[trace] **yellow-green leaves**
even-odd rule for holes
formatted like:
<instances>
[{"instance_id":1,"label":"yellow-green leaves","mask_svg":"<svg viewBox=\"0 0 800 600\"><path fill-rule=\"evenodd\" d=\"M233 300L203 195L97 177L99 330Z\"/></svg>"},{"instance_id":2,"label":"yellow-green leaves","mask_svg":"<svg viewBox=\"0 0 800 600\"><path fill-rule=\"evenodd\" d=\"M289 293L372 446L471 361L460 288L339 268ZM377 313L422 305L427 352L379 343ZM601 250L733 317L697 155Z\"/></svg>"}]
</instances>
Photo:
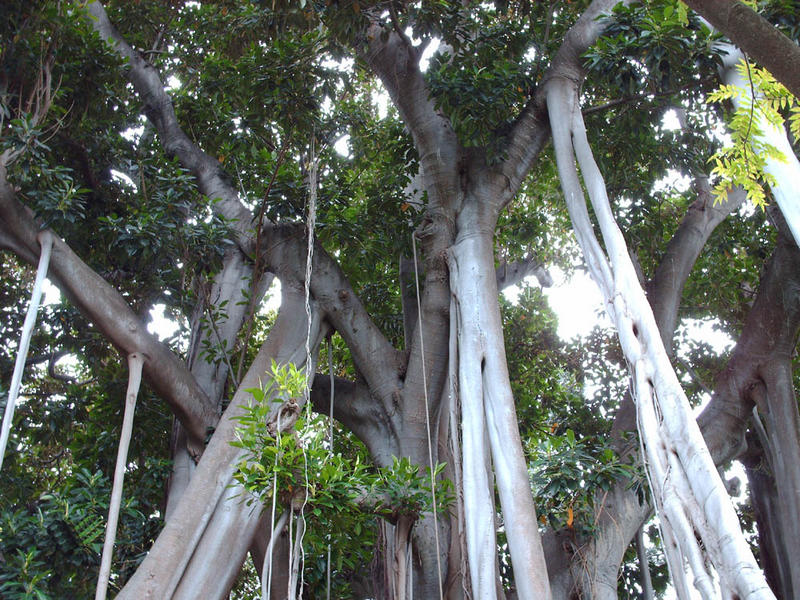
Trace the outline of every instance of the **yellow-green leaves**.
<instances>
[{"instance_id":1,"label":"yellow-green leaves","mask_svg":"<svg viewBox=\"0 0 800 600\"><path fill-rule=\"evenodd\" d=\"M675 7L675 11L678 22L684 26L688 26L689 22L688 15L688 7L685 3L680 0L678 0Z\"/></svg>"},{"instance_id":2,"label":"yellow-green leaves","mask_svg":"<svg viewBox=\"0 0 800 600\"><path fill-rule=\"evenodd\" d=\"M781 152L767 140L762 127L769 126L780 128L785 124L784 115L788 115L788 125L794 136L800 135L800 106L797 99L765 69L749 64L743 59L736 68L750 89L724 84L708 96L707 103L720 103L731 100L736 107L728 122L732 143L716 152L709 162L713 163L712 174L718 178L713 191L718 201L724 201L730 188L734 186L741 186L755 205L764 208L767 202L764 186L777 184L774 178L765 168L768 159L785 160Z\"/></svg>"}]
</instances>

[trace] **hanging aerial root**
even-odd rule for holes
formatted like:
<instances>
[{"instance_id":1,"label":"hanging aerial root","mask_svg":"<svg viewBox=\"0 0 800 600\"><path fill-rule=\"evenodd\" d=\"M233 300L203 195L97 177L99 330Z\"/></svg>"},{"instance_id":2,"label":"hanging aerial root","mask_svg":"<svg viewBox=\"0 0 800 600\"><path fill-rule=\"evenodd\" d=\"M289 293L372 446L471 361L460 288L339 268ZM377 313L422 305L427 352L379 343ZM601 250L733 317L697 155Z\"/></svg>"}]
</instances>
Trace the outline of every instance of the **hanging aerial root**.
<instances>
[{"instance_id":1,"label":"hanging aerial root","mask_svg":"<svg viewBox=\"0 0 800 600\"><path fill-rule=\"evenodd\" d=\"M577 88L570 81L551 79L548 83L547 100L560 178L578 240L593 276L603 291L608 311L614 320L624 352L632 371L633 391L639 413L640 434L646 451L648 476L666 540L675 542L673 552L666 552L671 571L680 585L685 559L695 574L695 586L707 597L714 593L704 565L703 549L718 572L720 589L725 596L743 599L774 599L738 525L738 520L694 418L684 393L668 359L650 307L639 283L623 238L610 207L604 182L589 145L579 105ZM600 247L586 213L586 202L575 165L576 159L601 231L607 254ZM698 547L695 532L699 533L704 549Z\"/></svg>"},{"instance_id":2,"label":"hanging aerial root","mask_svg":"<svg viewBox=\"0 0 800 600\"><path fill-rule=\"evenodd\" d=\"M296 518L296 523L295 538L290 551L290 574L288 586L288 594L287 598L292 599L296 598L298 593L298 579L302 576L303 558L301 555L303 551L302 541L305 533L306 525L305 515L301 511ZM289 511L293 511L293 506ZM302 588L300 592L302 597Z\"/></svg>"},{"instance_id":3,"label":"hanging aerial root","mask_svg":"<svg viewBox=\"0 0 800 600\"><path fill-rule=\"evenodd\" d=\"M307 321L307 330L305 343L306 359L306 377L305 396L307 417L306 422L310 422L311 412L311 388L314 376L311 341L312 325L311 296L311 283L315 237L315 227L317 212L318 156L316 148L316 136L312 133L310 145L308 215L307 230L307 249L304 285L304 304ZM305 533L305 520L304 511L309 499L309 487L308 462L304 446L301 446L304 466L304 497L299 513L297 538L294 544L299 546L298 558L294 559L293 542L290 535L290 549L292 557L292 572L299 569L301 590L304 583L304 568L298 564L306 559L302 544ZM293 591L288 598L293 599L295 592Z\"/></svg>"},{"instance_id":4,"label":"hanging aerial root","mask_svg":"<svg viewBox=\"0 0 800 600\"><path fill-rule=\"evenodd\" d=\"M281 530L285 527L288 510L281 514L278 525L275 524L276 509L277 505L278 486L277 469L280 452L281 416L281 412L279 409L276 415L276 431L275 435L276 445L275 461L273 467L273 484L270 523L272 527L272 531L262 567L262 575L261 584L262 600L269 600L271 595L272 575L272 563L274 544L277 535L276 530Z\"/></svg>"},{"instance_id":5,"label":"hanging aerial root","mask_svg":"<svg viewBox=\"0 0 800 600\"><path fill-rule=\"evenodd\" d=\"M436 547L437 575L440 599L444 597L443 588L441 558L441 550L439 536L438 509L436 492L435 469L433 458L433 449L431 435L430 415L425 360L424 337L417 255L415 236L412 233L412 246L414 262L418 321L423 384L424 405L426 421L426 434L430 476L435 541Z\"/></svg>"},{"instance_id":6,"label":"hanging aerial root","mask_svg":"<svg viewBox=\"0 0 800 600\"><path fill-rule=\"evenodd\" d=\"M122 495L123 483L128 451L132 430L135 407L141 380L144 357L142 353L132 353L128 355L129 378L125 401L123 421L117 457L108 518L102 555L101 566L94 600L104 600L106 596L110 573L113 548L115 540Z\"/></svg>"},{"instance_id":7,"label":"hanging aerial root","mask_svg":"<svg viewBox=\"0 0 800 600\"><path fill-rule=\"evenodd\" d=\"M0 469L2 469L3 458L9 437L16 403L18 396L29 346L41 298L43 282L46 276L49 265L53 242L53 235L45 231L39 234L38 239L41 249L37 272L22 332L7 402L0 434Z\"/></svg>"},{"instance_id":8,"label":"hanging aerial root","mask_svg":"<svg viewBox=\"0 0 800 600\"><path fill-rule=\"evenodd\" d=\"M266 550L262 567L262 579L261 584L262 600L269 600L271 592L272 564L272 560L274 549L275 541L285 528L290 511L281 512L281 514L276 524L273 520L269 543Z\"/></svg>"},{"instance_id":9,"label":"hanging aerial root","mask_svg":"<svg viewBox=\"0 0 800 600\"><path fill-rule=\"evenodd\" d=\"M335 391L334 386L335 382L333 360L333 349L331 337L328 337L328 368L330 383L329 436L329 456L333 457L334 429L334 407ZM331 545L329 536L329 542L327 546L326 569L326 600L330 600L331 596Z\"/></svg>"}]
</instances>

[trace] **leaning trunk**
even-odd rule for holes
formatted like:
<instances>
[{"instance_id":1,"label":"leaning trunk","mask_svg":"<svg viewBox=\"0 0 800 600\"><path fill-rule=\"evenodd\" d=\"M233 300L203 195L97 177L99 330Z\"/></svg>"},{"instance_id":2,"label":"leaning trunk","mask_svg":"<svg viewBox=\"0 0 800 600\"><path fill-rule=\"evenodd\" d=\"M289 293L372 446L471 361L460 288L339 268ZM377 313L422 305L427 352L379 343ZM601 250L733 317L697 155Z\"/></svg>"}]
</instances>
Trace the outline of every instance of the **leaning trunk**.
<instances>
[{"instance_id":1,"label":"leaning trunk","mask_svg":"<svg viewBox=\"0 0 800 600\"><path fill-rule=\"evenodd\" d=\"M187 363L198 384L221 411L228 378L234 376L230 372L232 351L246 315L248 284L253 274L252 267L238 248L234 247L227 252L223 266L210 286L210 290L201 289L192 319L192 332ZM165 519L170 518L190 481L195 469L197 458L187 444L187 437L180 423L174 420L170 443L170 452L173 463L168 485ZM264 285L254 286L250 295L258 299Z\"/></svg>"},{"instance_id":2,"label":"leaning trunk","mask_svg":"<svg viewBox=\"0 0 800 600\"><path fill-rule=\"evenodd\" d=\"M166 598L225 598L235 581L262 516L259 504L247 505L245 489L234 483L235 464L243 457L243 451L230 445L235 438L236 418L251 398L247 390L265 383L272 359L281 364L306 365L306 323L300 294L286 291L276 323L243 380L217 428L183 497L144 561L119 595L119 599ZM311 336L311 348L317 349L322 333L320 321L314 318Z\"/></svg>"},{"instance_id":3,"label":"leaning trunk","mask_svg":"<svg viewBox=\"0 0 800 600\"><path fill-rule=\"evenodd\" d=\"M694 583L705 595L714 594L714 585L707 570L704 554L709 557L717 572L722 593L748 598L773 598L739 528L735 513L693 417L688 402L669 362L652 313L640 286L623 238L611 211L602 177L592 155L579 108L577 88L568 80L552 79L547 83L547 100L559 173L576 234L590 269L605 298L607 309L615 322L621 344L630 368L638 412L639 431L650 482L666 542L665 550L678 594L689 594L685 568L686 560L695 576ZM576 158L608 251L603 250L594 235L575 163ZM704 546L698 545L697 532Z\"/></svg>"}]
</instances>

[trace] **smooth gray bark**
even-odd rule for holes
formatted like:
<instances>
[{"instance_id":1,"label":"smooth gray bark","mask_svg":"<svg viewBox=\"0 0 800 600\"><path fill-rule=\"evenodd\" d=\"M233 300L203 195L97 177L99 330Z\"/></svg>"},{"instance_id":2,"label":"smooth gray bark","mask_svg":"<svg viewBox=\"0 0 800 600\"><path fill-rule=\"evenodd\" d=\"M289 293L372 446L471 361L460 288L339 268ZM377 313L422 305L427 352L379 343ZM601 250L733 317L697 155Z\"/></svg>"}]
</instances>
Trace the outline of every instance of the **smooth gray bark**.
<instances>
[{"instance_id":1,"label":"smooth gray bark","mask_svg":"<svg viewBox=\"0 0 800 600\"><path fill-rule=\"evenodd\" d=\"M232 476L243 451L230 445L234 438L235 420L251 397L246 390L268 382L270 364L273 359L279 364L305 365L306 321L302 307L302 296L286 290L276 323L252 364L218 426L181 501L142 564L120 593L119 599L170 598L223 598L229 593L259 525L261 510L260 504L247 505L245 491L233 482ZM316 309L312 332L312 347L317 349L324 334Z\"/></svg>"},{"instance_id":2,"label":"smooth gray bark","mask_svg":"<svg viewBox=\"0 0 800 600\"><path fill-rule=\"evenodd\" d=\"M134 353L128 356L129 380L124 405L124 413L115 468L111 498L109 504L109 510L102 553L100 571L96 591L95 600L105 600L110 573L114 545L116 534L123 489L124 476L127 464L127 455L133 427L134 414L141 378L143 359L142 355Z\"/></svg>"},{"instance_id":3,"label":"smooth gray bark","mask_svg":"<svg viewBox=\"0 0 800 600\"><path fill-rule=\"evenodd\" d=\"M208 397L179 358L147 331L146 326L128 305L119 293L90 268L53 232L48 230L54 241L48 277L123 355L139 351L145 356L144 377L153 390L168 403L189 434L193 444L201 448L207 429L216 425L218 414ZM0 166L0 240L4 248L12 251L23 260L33 265L37 264L39 253L38 237L41 228L34 218L32 212L21 204L7 179L5 169Z\"/></svg>"},{"instance_id":4,"label":"smooth gray bark","mask_svg":"<svg viewBox=\"0 0 800 600\"><path fill-rule=\"evenodd\" d=\"M246 317L248 287L253 298L259 299L272 279L269 275L255 285L251 280L253 273L252 265L245 258L239 248L235 247L228 250L223 260L223 266L206 290L200 281L199 297L191 322L191 336L187 363L199 386L206 391L221 413L227 379L233 376L229 371L237 337ZM172 469L168 484L165 518L169 519L191 478L199 456L193 455L186 443L185 433L177 420L173 426L171 442ZM213 348L213 355L203 355L207 348Z\"/></svg>"}]
</instances>

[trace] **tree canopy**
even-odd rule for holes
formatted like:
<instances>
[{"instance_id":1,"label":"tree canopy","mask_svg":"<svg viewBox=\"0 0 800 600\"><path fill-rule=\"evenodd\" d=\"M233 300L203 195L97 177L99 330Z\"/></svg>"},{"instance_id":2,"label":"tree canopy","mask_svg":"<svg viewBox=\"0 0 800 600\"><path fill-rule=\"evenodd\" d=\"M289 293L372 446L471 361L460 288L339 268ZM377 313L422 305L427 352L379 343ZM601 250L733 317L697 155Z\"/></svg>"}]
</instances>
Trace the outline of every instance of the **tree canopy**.
<instances>
[{"instance_id":1,"label":"tree canopy","mask_svg":"<svg viewBox=\"0 0 800 600\"><path fill-rule=\"evenodd\" d=\"M52 242L46 297L34 327L0 478L0 596L7 598L90 598L97 584L132 354L143 357L143 381L135 411L108 591L120 598L555 598L662 598L668 588L685 598L693 584L704 597L800 598L800 568L791 558L800 530L800 424L795 387L795 349L800 318L797 200L799 107L789 62L738 51L723 22L694 14L713 2L584 0L464 2L277 1L8 2L0 6L0 395L6 404L40 253ZM607 313L588 334L564 340L557 331L574 308L554 304L547 289L587 272L595 279ZM748 2L764 36L797 52L800 15L790 0Z\"/></svg>"}]
</instances>

